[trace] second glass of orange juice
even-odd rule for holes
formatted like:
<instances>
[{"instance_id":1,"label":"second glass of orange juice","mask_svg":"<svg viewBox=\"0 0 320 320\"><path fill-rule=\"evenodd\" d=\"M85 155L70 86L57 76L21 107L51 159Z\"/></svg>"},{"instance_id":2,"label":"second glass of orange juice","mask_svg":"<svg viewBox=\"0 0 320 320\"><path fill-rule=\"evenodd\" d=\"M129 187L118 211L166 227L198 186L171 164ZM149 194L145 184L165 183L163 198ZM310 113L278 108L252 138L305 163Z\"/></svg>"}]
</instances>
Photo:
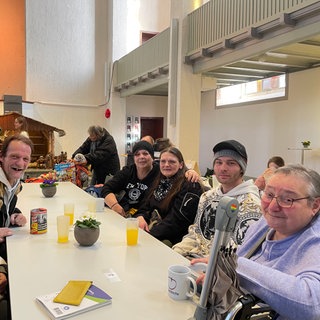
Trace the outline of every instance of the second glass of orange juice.
<instances>
[{"instance_id":1,"label":"second glass of orange juice","mask_svg":"<svg viewBox=\"0 0 320 320\"><path fill-rule=\"evenodd\" d=\"M64 206L64 215L68 216L69 218L69 224L70 226L73 225L74 217L74 203L65 203Z\"/></svg>"}]
</instances>

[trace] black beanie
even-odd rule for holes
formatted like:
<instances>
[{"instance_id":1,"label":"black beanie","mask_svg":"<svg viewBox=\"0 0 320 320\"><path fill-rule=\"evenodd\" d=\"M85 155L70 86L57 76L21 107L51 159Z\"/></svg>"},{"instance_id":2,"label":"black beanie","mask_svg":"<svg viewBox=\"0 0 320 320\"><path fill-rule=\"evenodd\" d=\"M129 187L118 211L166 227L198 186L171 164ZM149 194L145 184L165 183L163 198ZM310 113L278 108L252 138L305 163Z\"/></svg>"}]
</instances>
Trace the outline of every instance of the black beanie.
<instances>
[{"instance_id":1,"label":"black beanie","mask_svg":"<svg viewBox=\"0 0 320 320\"><path fill-rule=\"evenodd\" d=\"M239 142L235 140L227 140L219 143L214 146L213 150L214 154L214 158L213 161L214 163L217 158L225 156L226 157L230 157L237 161L241 168L244 174L246 170L247 164L247 155L245 147Z\"/></svg>"},{"instance_id":2,"label":"black beanie","mask_svg":"<svg viewBox=\"0 0 320 320\"><path fill-rule=\"evenodd\" d=\"M154 157L154 152L153 147L149 142L145 141L140 141L136 143L135 143L132 150L133 156L137 151L141 150L145 150L150 154L153 159Z\"/></svg>"}]
</instances>

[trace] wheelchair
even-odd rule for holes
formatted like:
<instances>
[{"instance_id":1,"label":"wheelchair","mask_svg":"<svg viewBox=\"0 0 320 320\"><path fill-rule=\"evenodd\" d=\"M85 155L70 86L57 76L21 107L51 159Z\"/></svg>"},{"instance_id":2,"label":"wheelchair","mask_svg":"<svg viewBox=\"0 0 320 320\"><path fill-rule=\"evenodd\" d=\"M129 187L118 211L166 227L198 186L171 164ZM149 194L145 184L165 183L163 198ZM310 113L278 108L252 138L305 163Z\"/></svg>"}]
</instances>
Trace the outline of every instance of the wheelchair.
<instances>
[{"instance_id":1,"label":"wheelchair","mask_svg":"<svg viewBox=\"0 0 320 320\"><path fill-rule=\"evenodd\" d=\"M224 320L271 320L276 319L277 314L269 306L264 304L261 300L254 296L250 294L246 294L238 299L238 301L232 305L227 314L224 318Z\"/></svg>"}]
</instances>

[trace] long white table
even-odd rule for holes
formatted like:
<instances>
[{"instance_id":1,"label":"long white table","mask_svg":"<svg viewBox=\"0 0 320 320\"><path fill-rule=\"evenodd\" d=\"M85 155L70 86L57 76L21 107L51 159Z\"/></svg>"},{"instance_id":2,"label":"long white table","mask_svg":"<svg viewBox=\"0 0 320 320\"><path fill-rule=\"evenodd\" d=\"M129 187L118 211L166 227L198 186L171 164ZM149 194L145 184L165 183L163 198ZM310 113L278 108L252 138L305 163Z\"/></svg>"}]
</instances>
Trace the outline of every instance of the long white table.
<instances>
[{"instance_id":1,"label":"long white table","mask_svg":"<svg viewBox=\"0 0 320 320\"><path fill-rule=\"evenodd\" d=\"M52 198L44 198L38 184L23 184L23 191L19 194L17 207L29 218L31 209L41 207L47 208L48 214L48 232L40 235L31 235L29 225L14 229L14 235L7 238L7 242L12 320L38 319L49 319L48 315L40 305L35 301L35 297L60 290L70 280L91 280L113 297L112 304L77 316L76 319L124 319L137 320L148 319L185 320L193 316L196 305L193 301L175 301L170 299L167 294L167 268L173 264L188 264L187 260L142 230L139 231L139 244L130 248L126 244L125 218L106 208L104 212L97 212L97 218L101 221L100 230L100 236L96 244L91 247L80 247L74 239L72 230L67 244L57 244L56 216L63 213L63 203L69 201L75 201L75 216L79 216L85 212L92 197L71 183L59 183L56 195ZM113 271L119 279L106 276Z\"/></svg>"}]
</instances>

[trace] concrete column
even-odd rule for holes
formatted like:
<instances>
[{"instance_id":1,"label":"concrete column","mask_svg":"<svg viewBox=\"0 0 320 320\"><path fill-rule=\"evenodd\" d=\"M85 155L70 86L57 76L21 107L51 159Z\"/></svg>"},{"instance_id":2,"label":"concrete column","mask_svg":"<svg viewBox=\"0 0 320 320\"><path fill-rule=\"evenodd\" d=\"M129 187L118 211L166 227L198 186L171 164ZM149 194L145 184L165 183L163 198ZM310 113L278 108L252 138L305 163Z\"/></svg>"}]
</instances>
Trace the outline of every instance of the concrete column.
<instances>
[{"instance_id":1,"label":"concrete column","mask_svg":"<svg viewBox=\"0 0 320 320\"><path fill-rule=\"evenodd\" d=\"M200 117L201 95L201 75L196 75L192 73L192 67L188 65L184 64L184 58L186 51L186 40L188 36L186 28L186 18L187 14L194 10L194 1L188 0L173 0L171 7L171 17L177 21L178 27L177 48L174 47L174 41L172 44L171 51L172 55L170 61L169 93L168 102L168 116L169 114L167 134L182 152L184 156L185 160L194 160L199 162ZM177 56L173 57L176 50Z\"/></svg>"}]
</instances>

